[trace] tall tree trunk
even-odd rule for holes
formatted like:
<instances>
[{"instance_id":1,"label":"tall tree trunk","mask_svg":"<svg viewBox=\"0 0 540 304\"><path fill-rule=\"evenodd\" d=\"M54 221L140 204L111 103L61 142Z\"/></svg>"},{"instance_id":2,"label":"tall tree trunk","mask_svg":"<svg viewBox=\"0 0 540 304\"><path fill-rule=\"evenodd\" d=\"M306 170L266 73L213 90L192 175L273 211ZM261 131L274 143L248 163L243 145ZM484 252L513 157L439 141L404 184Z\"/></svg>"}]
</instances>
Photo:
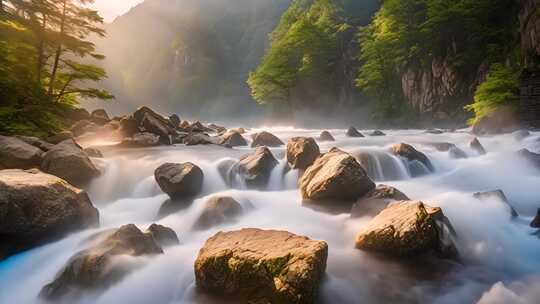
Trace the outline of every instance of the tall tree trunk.
<instances>
[{"instance_id":1,"label":"tall tree trunk","mask_svg":"<svg viewBox=\"0 0 540 304\"><path fill-rule=\"evenodd\" d=\"M46 27L46 20L47 15L43 14L43 20L40 35L40 40L38 46L38 51L37 72L37 81L41 84L43 68L45 63L44 60L45 58L44 51L45 38L44 38Z\"/></svg>"},{"instance_id":2,"label":"tall tree trunk","mask_svg":"<svg viewBox=\"0 0 540 304\"><path fill-rule=\"evenodd\" d=\"M67 0L63 0L63 9L60 28L58 46L56 51L54 63L51 75L48 92L48 95L51 96L53 95L54 87L55 82L59 65L60 58L62 51L62 40L64 33L65 28L66 12L67 4Z\"/></svg>"}]
</instances>

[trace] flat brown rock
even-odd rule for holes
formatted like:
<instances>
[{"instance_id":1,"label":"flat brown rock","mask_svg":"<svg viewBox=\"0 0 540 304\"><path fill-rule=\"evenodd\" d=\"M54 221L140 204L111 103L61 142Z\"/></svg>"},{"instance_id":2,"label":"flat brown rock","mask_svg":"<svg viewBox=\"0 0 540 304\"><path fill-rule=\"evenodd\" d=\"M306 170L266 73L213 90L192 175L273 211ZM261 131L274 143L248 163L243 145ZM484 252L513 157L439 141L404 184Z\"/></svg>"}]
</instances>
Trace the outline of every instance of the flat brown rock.
<instances>
[{"instance_id":1,"label":"flat brown rock","mask_svg":"<svg viewBox=\"0 0 540 304\"><path fill-rule=\"evenodd\" d=\"M208 240L200 251L195 264L195 273L197 286L202 290L213 294L227 296L237 299L241 302L258 303L314 303L317 297L320 282L325 272L328 249L326 242L312 240L303 236L299 236L283 231L252 229L243 229L238 231L226 232L220 232Z\"/></svg>"},{"instance_id":2,"label":"flat brown rock","mask_svg":"<svg viewBox=\"0 0 540 304\"><path fill-rule=\"evenodd\" d=\"M278 147L284 145L283 141L281 141L278 137L268 132L264 131L253 135L253 141L251 146L254 147L266 146L269 147Z\"/></svg>"}]
</instances>

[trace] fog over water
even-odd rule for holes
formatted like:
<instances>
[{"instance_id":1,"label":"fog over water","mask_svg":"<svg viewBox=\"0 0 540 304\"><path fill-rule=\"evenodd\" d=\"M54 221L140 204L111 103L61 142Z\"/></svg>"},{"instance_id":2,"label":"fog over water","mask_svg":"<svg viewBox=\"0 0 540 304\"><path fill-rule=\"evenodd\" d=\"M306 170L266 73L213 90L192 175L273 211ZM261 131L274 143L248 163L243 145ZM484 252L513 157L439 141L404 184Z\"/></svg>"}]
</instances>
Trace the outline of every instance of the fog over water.
<instances>
[{"instance_id":1,"label":"fog over water","mask_svg":"<svg viewBox=\"0 0 540 304\"><path fill-rule=\"evenodd\" d=\"M91 199L100 210L101 228L73 234L59 241L12 257L0 263L0 303L39 303L37 296L43 286L52 281L73 254L85 248L84 240L97 232L130 223L144 229L154 222L173 228L180 238L181 245L164 249L166 254L152 257L118 259L116 263L124 263L134 269L132 273L100 295L90 295L76 303L96 303L103 304L128 303L225 303L198 293L195 288L193 265L199 249L209 237L222 230L234 230L247 227L284 230L329 242L328 271L321 287L321 303L478 303L483 304L540 303L540 240L529 224L540 205L540 172L514 153L524 147L534 152L540 151L540 133L535 133L520 142L510 135L479 138L489 154L479 156L467 145L473 137L465 130L437 135L427 134L422 130L385 131L386 137L347 138L343 129L330 130L337 142L318 142L323 153L336 146L354 155L369 153L371 161L370 176L378 182L396 187L412 199L421 200L430 205L441 207L457 232L456 242L462 259L461 263L437 260L431 261L410 259L399 261L376 256L353 248L355 235L372 217L353 219L347 214L326 213L303 207L297 184L298 171L285 174L285 148L273 148L272 152L280 161L272 175L268 191L245 190L239 183L236 189L229 189L218 172L218 164L229 159L236 159L253 150L249 148L226 149L218 146L176 146L130 150L102 148L106 158L98 161L104 172L88 189ZM156 222L158 208L168 197L159 190L153 176L154 170L164 162L189 162L201 167L205 174L203 194L189 207ZM192 231L192 226L202 211L203 203L207 198L218 194L229 195L246 205L250 203L255 207L235 223L200 231ZM436 169L435 173L413 179L409 171L416 166L387 153L389 146L399 142L409 143L428 156ZM502 189L521 217L512 220L509 207L497 199L479 201L471 196L475 192ZM285 127L263 128L285 141L294 136L318 136L322 130ZM469 155L467 159L452 159L448 152L439 152L429 144L435 142L449 142L455 144ZM261 129L250 129L251 134Z\"/></svg>"}]
</instances>

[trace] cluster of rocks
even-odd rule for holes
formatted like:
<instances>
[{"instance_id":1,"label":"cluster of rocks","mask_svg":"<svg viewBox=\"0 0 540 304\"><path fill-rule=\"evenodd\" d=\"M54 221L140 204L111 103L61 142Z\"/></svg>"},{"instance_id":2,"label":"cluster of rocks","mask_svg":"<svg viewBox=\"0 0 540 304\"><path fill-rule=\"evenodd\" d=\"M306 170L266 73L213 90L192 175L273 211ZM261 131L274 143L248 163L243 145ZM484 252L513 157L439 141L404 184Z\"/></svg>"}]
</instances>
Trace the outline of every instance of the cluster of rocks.
<instances>
[{"instance_id":1,"label":"cluster of rocks","mask_svg":"<svg viewBox=\"0 0 540 304\"><path fill-rule=\"evenodd\" d=\"M100 155L100 152L95 150L85 150L74 141L67 133L65 138L53 138L53 140L44 141L37 138L29 137L14 137L0 136L0 169L29 169L36 168L61 178L78 187L84 186L94 178L100 175L100 172L90 158L89 152L94 157Z\"/></svg>"}]
</instances>

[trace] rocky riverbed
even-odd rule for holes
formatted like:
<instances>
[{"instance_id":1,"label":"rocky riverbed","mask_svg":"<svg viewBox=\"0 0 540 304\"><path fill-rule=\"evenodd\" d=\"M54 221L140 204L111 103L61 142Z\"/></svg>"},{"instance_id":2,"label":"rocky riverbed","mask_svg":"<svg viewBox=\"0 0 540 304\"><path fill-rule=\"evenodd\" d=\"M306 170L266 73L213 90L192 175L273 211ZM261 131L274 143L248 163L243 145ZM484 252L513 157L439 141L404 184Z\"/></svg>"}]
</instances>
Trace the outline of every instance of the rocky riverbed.
<instances>
[{"instance_id":1,"label":"rocky riverbed","mask_svg":"<svg viewBox=\"0 0 540 304\"><path fill-rule=\"evenodd\" d=\"M179 116L164 117L145 107L132 114L112 119L100 110L75 123L71 130L46 139L0 137L0 176L0 303L38 303L44 300L69 303L435 303L482 303L533 303L540 299L540 240L538 235L540 198L540 133L520 132L475 138L468 130L374 130L340 129L320 130L285 127L244 128L181 120Z\"/></svg>"}]
</instances>

